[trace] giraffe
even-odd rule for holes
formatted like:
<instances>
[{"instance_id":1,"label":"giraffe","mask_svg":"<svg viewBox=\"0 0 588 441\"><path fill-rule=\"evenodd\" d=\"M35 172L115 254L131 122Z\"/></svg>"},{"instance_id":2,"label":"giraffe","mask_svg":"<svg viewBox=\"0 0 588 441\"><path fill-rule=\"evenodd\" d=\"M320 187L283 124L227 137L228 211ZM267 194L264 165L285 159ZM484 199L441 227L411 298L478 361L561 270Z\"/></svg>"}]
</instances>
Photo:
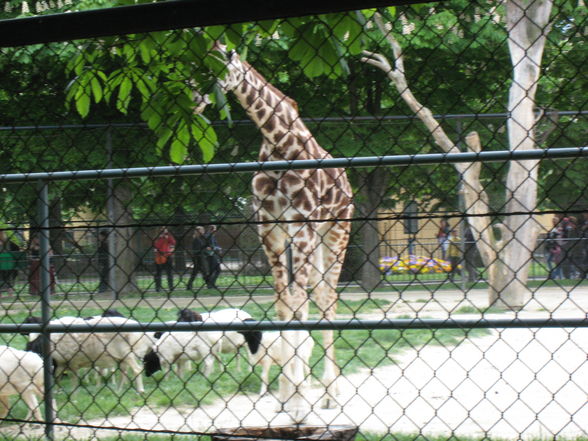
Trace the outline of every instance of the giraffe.
<instances>
[{"instance_id":1,"label":"giraffe","mask_svg":"<svg viewBox=\"0 0 588 441\"><path fill-rule=\"evenodd\" d=\"M259 233L263 248L270 264L274 282L275 306L279 320L307 320L309 308L308 288L324 320L335 320L338 296L336 289L349 238L353 208L351 187L343 168L273 171L259 171L253 176L252 187L259 222ZM332 158L330 154L320 146L299 116L297 103L270 83L248 63L233 51L226 55L227 74L219 83L226 92L231 91L263 135L258 161L320 159ZM288 411L303 419L312 405L305 396L305 383L301 360L295 357L293 368L285 371L295 373L293 379L281 374L279 385L279 399ZM323 331L323 346L325 350L322 407L329 408L336 407L336 379L339 373L335 360L333 331ZM287 242L291 246L294 278L289 285L286 257ZM285 338L284 345L300 346L302 342L289 340Z\"/></svg>"}]
</instances>

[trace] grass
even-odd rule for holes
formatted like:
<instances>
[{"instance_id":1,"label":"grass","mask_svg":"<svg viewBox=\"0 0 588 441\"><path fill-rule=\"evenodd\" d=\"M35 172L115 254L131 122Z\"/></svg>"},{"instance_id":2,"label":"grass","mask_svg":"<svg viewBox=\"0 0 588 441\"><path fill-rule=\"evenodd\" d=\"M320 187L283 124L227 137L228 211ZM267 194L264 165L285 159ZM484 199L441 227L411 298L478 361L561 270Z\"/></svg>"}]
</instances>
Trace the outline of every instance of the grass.
<instances>
[{"instance_id":1,"label":"grass","mask_svg":"<svg viewBox=\"0 0 588 441\"><path fill-rule=\"evenodd\" d=\"M459 308L452 313L457 314L480 314L501 313L505 311L501 309L496 307L489 307L479 308L470 305L466 305Z\"/></svg>"},{"instance_id":2,"label":"grass","mask_svg":"<svg viewBox=\"0 0 588 441\"><path fill-rule=\"evenodd\" d=\"M236 274L220 276L217 283L219 289L207 289L200 276L195 280L194 289L190 291L186 290L187 277L176 277L176 286L170 295L176 297L192 297L196 296L201 298L218 297L220 292L224 297L243 296L254 297L258 295L273 295L272 276L248 276ZM401 292L423 290L431 292L440 290L471 289L487 289L488 285L485 281L473 283L467 282L462 285L461 280L454 282L448 282L446 274L401 274L383 277L382 282L373 292L388 292L392 291ZM96 295L98 284L96 280L80 281L61 280L57 285L55 299L66 298L70 300L80 300L87 299L89 295L95 298L110 298L110 294ZM542 287L561 287L584 286L588 285L588 280L547 280L547 272L544 265L534 262L529 275L537 278L529 280L528 284L529 288ZM125 298L132 299L145 298L161 298L162 293L154 291L154 284L152 276L142 276L137 278L136 285L136 291L125 293ZM354 282L346 282L339 285L337 292L357 292L363 290ZM28 297L28 288L26 284L20 283L15 286L15 292L20 293L20 300L33 300L38 297ZM0 302L7 303L14 301L14 298L2 298Z\"/></svg>"},{"instance_id":3,"label":"grass","mask_svg":"<svg viewBox=\"0 0 588 441\"><path fill-rule=\"evenodd\" d=\"M79 421L82 416L84 420L128 414L132 408L144 405L162 407L188 405L195 407L204 405L240 392L256 394L260 386L259 373L253 375L245 362L241 369L237 369L234 354L222 354L223 365L216 364L214 373L207 379L196 371L188 378L180 379L173 373L159 372L150 378L144 378L145 394L140 397L128 383L122 391L116 390L107 377L100 386L83 376L78 390L72 390L71 378L62 379L56 391L56 397L59 417L65 421ZM476 337L487 334L486 330L350 330L335 332L335 343L338 363L344 375L353 373L363 368L371 369L393 363L394 355L405 349L429 344L436 345L455 345L469 337ZM121 308L122 312L144 322L175 319L177 308L159 309L139 307L132 310ZM341 303L339 314L360 312L368 313L385 309L390 305L386 300L367 300ZM257 318L271 319L275 317L272 303L256 304L250 302L244 309ZM314 376L320 377L323 367L321 343L322 337L321 332L312 332L317 343L311 359ZM23 348L26 342L24 336L0 334L0 340L15 347ZM89 307L79 311L69 308L58 308L58 315L91 315L101 312ZM20 400L12 409L10 416L14 418L24 418L28 410ZM21 322L28 312L20 311L10 316L4 316L3 322ZM278 367L273 366L270 378L272 389L277 388ZM319 312L313 307L310 314Z\"/></svg>"}]
</instances>

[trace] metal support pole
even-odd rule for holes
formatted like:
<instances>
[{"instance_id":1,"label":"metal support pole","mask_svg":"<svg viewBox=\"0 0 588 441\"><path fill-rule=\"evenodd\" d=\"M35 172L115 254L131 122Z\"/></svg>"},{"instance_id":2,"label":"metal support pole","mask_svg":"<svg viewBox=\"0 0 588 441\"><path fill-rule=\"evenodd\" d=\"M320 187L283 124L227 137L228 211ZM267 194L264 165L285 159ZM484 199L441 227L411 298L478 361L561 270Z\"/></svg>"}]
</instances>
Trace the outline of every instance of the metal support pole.
<instances>
[{"instance_id":1,"label":"metal support pole","mask_svg":"<svg viewBox=\"0 0 588 441\"><path fill-rule=\"evenodd\" d=\"M108 260L109 270L108 274L109 286L111 290L113 299L118 300L118 293L116 275L116 258L117 254L116 243L116 229L114 228L115 223L114 204L114 184L112 178L107 178L107 215L109 224L114 227L108 232L108 251L109 249ZM106 144L108 155L108 168L112 168L113 164L112 135L112 129L109 127L106 132Z\"/></svg>"},{"instance_id":2,"label":"metal support pole","mask_svg":"<svg viewBox=\"0 0 588 441\"><path fill-rule=\"evenodd\" d=\"M48 184L44 181L38 181L38 224L40 228L39 234L40 244L40 282L42 323L43 329L41 333L43 345L44 371L44 385L45 421L45 434L48 440L54 440L54 428L52 424L54 420L53 397L53 385L52 364L50 342L51 333L46 328L51 319L51 284L50 261L49 220L49 201Z\"/></svg>"}]
</instances>

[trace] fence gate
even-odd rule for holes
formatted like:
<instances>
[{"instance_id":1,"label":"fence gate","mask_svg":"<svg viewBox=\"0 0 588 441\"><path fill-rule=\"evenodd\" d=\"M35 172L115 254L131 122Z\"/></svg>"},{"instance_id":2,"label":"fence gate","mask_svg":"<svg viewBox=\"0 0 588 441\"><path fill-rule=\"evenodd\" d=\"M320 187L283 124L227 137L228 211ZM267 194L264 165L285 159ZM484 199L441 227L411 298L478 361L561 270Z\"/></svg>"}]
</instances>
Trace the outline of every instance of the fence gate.
<instances>
[{"instance_id":1,"label":"fence gate","mask_svg":"<svg viewBox=\"0 0 588 441\"><path fill-rule=\"evenodd\" d=\"M588 292L587 89L586 8L581 0L322 2L270 5L260 2L6 0L0 18L0 439L67 439L210 438L216 441L255 439L415 440L420 439L579 439L588 438Z\"/></svg>"}]
</instances>

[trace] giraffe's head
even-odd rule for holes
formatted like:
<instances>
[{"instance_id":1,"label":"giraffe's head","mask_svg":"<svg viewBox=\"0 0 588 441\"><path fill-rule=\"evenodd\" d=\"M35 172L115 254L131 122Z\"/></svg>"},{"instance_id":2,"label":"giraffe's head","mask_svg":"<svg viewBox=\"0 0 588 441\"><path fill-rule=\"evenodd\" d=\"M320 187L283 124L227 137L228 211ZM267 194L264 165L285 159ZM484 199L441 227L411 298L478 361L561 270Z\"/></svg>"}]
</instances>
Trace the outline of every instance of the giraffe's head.
<instances>
[{"instance_id":1,"label":"giraffe's head","mask_svg":"<svg viewBox=\"0 0 588 441\"><path fill-rule=\"evenodd\" d=\"M227 66L227 72L224 78L216 80L218 85L225 93L232 91L244 81L247 70L249 69L247 63L242 61L236 51L227 51L225 46L217 42L208 56L216 58ZM195 105L194 112L198 114L203 113L207 106L212 102L208 94L203 94L197 89L195 84L193 84L193 98Z\"/></svg>"},{"instance_id":2,"label":"giraffe's head","mask_svg":"<svg viewBox=\"0 0 588 441\"><path fill-rule=\"evenodd\" d=\"M224 61L227 67L227 72L224 78L219 79L218 83L223 90L223 91L228 92L233 90L239 86L245 79L246 74L249 69L247 64L241 60L241 59L235 50L226 52L226 48L220 48L219 51L224 54Z\"/></svg>"}]
</instances>

